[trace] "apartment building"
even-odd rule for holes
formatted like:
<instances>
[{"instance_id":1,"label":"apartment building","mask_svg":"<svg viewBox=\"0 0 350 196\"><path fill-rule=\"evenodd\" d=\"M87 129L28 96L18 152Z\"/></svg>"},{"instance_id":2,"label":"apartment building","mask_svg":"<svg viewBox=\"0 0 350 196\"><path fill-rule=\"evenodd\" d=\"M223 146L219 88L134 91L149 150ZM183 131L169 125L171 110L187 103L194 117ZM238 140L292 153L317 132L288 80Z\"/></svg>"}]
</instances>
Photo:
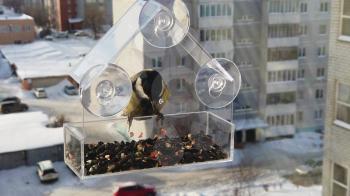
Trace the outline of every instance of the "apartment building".
<instances>
[{"instance_id":1,"label":"apartment building","mask_svg":"<svg viewBox=\"0 0 350 196\"><path fill-rule=\"evenodd\" d=\"M36 35L35 30L35 25L34 21L32 17L25 14L21 14L15 13L13 11L6 8L0 6L0 8L2 11L0 15L0 44L4 44L25 43L31 42L35 39Z\"/></svg>"},{"instance_id":2,"label":"apartment building","mask_svg":"<svg viewBox=\"0 0 350 196\"><path fill-rule=\"evenodd\" d=\"M328 40L330 9L330 1L324 0L310 0L306 1L302 0L298 1L292 0L272 0L268 2L267 13L267 58L265 78L266 86L264 94L266 94L266 106L262 111L269 126L265 133L265 138L294 135L295 131L323 131L324 108L325 106L326 71L328 60Z\"/></svg>"},{"instance_id":3,"label":"apartment building","mask_svg":"<svg viewBox=\"0 0 350 196\"><path fill-rule=\"evenodd\" d=\"M226 119L234 122L236 126L236 143L252 142L271 138L292 136L298 131L322 131L324 115L326 78L326 71L328 59L328 45L330 6L330 0L263 0L221 0L217 1L207 0L194 0L192 1L184 1L190 11L191 21L191 31L200 42L213 57L230 59L236 63L242 74L242 88L234 103L226 108L214 111ZM175 88L182 89L184 86L187 92L183 97L174 98L167 110L173 112L183 112L201 109L208 109L199 102L193 103L187 103L188 97L193 96L193 84L198 68L192 58L184 53L182 48L176 48L165 50L158 50L144 43L145 68L154 68L160 71L163 75L184 78L172 82ZM233 107L233 114L229 113ZM121 9L119 4L117 8Z\"/></svg>"},{"instance_id":4,"label":"apartment building","mask_svg":"<svg viewBox=\"0 0 350 196\"><path fill-rule=\"evenodd\" d=\"M332 14L331 18L330 45L330 59L328 68L327 85L327 98L325 128L326 126L325 137L324 157L323 166L323 196L350 196L350 148L349 144L350 138L350 66L349 68L350 57L350 1L346 0L333 0L330 8Z\"/></svg>"}]
</instances>

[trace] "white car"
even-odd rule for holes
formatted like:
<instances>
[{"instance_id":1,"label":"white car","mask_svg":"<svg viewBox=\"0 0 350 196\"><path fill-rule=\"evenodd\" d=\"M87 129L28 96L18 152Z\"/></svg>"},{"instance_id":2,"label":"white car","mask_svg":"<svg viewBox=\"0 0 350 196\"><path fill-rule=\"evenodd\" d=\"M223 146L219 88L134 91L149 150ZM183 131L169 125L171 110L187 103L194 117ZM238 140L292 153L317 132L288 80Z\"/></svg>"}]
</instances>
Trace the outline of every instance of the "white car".
<instances>
[{"instance_id":1,"label":"white car","mask_svg":"<svg viewBox=\"0 0 350 196\"><path fill-rule=\"evenodd\" d=\"M58 174L55 169L54 170L53 164L51 160L44 160L46 161L41 161L37 163L37 173L41 182L47 182L54 181L58 180L59 175Z\"/></svg>"},{"instance_id":2,"label":"white car","mask_svg":"<svg viewBox=\"0 0 350 196\"><path fill-rule=\"evenodd\" d=\"M47 96L46 92L44 88L36 88L35 90L34 88L34 93L35 97L39 99L40 98L47 98Z\"/></svg>"}]
</instances>

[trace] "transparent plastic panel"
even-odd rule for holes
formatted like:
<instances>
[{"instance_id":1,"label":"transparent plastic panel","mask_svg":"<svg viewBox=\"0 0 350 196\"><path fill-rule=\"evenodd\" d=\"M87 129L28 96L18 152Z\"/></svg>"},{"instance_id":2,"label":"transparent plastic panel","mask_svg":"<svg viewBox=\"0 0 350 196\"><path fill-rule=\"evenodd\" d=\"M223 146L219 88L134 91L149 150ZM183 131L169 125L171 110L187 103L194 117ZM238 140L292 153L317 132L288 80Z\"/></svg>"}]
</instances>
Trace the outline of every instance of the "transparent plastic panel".
<instances>
[{"instance_id":1,"label":"transparent plastic panel","mask_svg":"<svg viewBox=\"0 0 350 196\"><path fill-rule=\"evenodd\" d=\"M66 143L65 152L65 161L82 179L90 177L94 177L106 175L119 174L132 171L147 171L144 169L184 167L196 168L196 164L200 164L201 168L227 162L233 161L233 148L232 132L233 128L232 124L215 115L205 112L199 113L191 113L171 115L164 116L163 122L159 122L155 117L147 117L136 119L129 131L126 118L84 123L77 123L65 126ZM81 158L79 149L81 145L83 146ZM77 135L83 135L80 146L80 141ZM78 130L79 134L72 134Z\"/></svg>"},{"instance_id":2,"label":"transparent plastic panel","mask_svg":"<svg viewBox=\"0 0 350 196\"><path fill-rule=\"evenodd\" d=\"M81 155L82 155L83 137L82 132L81 132L75 127L67 124L64 128L64 160L65 162L71 169L76 175L80 176L84 173L83 171L83 167L81 167L83 158Z\"/></svg>"}]
</instances>

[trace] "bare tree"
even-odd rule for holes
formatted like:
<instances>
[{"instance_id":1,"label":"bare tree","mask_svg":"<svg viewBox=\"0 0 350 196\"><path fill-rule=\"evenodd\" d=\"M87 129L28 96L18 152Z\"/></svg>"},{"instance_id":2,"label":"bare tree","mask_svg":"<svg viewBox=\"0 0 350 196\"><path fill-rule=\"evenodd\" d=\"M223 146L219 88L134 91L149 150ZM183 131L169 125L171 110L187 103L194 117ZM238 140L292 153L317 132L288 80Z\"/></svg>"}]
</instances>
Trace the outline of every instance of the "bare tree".
<instances>
[{"instance_id":1,"label":"bare tree","mask_svg":"<svg viewBox=\"0 0 350 196\"><path fill-rule=\"evenodd\" d=\"M16 13L20 13L22 12L23 0L4 0L3 3L4 6L11 8L13 8Z\"/></svg>"},{"instance_id":2,"label":"bare tree","mask_svg":"<svg viewBox=\"0 0 350 196\"><path fill-rule=\"evenodd\" d=\"M27 6L23 8L23 12L33 17L36 24L37 25L41 27L47 27L49 24L49 19L48 10L42 7L31 6Z\"/></svg>"},{"instance_id":3,"label":"bare tree","mask_svg":"<svg viewBox=\"0 0 350 196\"><path fill-rule=\"evenodd\" d=\"M98 3L89 3L86 5L85 14L85 19L84 21L85 27L89 28L93 31L94 35L94 38L97 39L97 35L102 29L102 25L105 21L104 17L104 13L102 9L100 7Z\"/></svg>"}]
</instances>

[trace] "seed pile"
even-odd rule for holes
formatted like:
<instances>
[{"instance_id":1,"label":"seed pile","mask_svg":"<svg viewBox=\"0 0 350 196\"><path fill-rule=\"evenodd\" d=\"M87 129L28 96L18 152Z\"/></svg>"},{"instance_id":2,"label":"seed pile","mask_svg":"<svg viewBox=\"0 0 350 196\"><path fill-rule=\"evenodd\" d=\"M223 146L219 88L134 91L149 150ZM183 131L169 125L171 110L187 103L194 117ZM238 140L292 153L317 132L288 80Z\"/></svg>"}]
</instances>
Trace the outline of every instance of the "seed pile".
<instances>
[{"instance_id":1,"label":"seed pile","mask_svg":"<svg viewBox=\"0 0 350 196\"><path fill-rule=\"evenodd\" d=\"M211 136L200 133L202 134L192 135L190 134L177 138L160 137L156 136L152 139L150 138L143 140L127 142L119 142L109 143L99 142L96 144L84 144L85 167L86 175L91 175L100 174L123 171L159 167L190 163L224 159L227 158L227 154L223 152L219 146L213 143Z\"/></svg>"}]
</instances>

